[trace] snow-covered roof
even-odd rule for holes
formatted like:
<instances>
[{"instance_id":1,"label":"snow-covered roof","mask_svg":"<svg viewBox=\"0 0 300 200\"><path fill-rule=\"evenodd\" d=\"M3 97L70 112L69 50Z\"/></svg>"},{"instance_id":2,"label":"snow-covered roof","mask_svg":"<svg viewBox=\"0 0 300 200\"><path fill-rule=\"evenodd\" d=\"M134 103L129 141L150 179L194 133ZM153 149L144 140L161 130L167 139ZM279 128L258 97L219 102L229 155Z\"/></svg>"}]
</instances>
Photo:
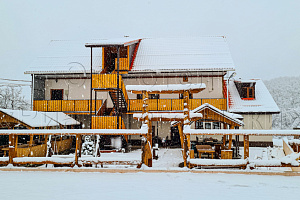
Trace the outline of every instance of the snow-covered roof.
<instances>
[{"instance_id":1,"label":"snow-covered roof","mask_svg":"<svg viewBox=\"0 0 300 200\"><path fill-rule=\"evenodd\" d=\"M105 39L100 40L93 42L89 42L84 45L87 47L94 47L111 46L126 46L137 43L141 40L139 38L123 37L123 38Z\"/></svg>"},{"instance_id":2,"label":"snow-covered roof","mask_svg":"<svg viewBox=\"0 0 300 200\"><path fill-rule=\"evenodd\" d=\"M25 124L26 124L31 127L48 127L64 125L76 125L80 123L65 114L61 112L56 112L50 113L52 112L47 112L29 111L21 110L1 109L0 107L0 112L1 112L8 115ZM0 118L2 117L1 115Z\"/></svg>"},{"instance_id":3,"label":"snow-covered roof","mask_svg":"<svg viewBox=\"0 0 300 200\"><path fill-rule=\"evenodd\" d=\"M71 117L67 115L62 112L42 112L46 115L60 124L65 126L68 125L78 125L81 123L77 121Z\"/></svg>"},{"instance_id":4,"label":"snow-covered roof","mask_svg":"<svg viewBox=\"0 0 300 200\"><path fill-rule=\"evenodd\" d=\"M90 73L90 61L91 51L89 47L97 47L114 45L127 46L138 42L141 40L132 70L133 72L158 71L170 72L179 71L222 71L235 70L235 69L225 37L193 37L171 38L145 38L141 39L137 38L123 37L125 38L77 41L52 40L42 53L42 54L33 61L25 72L25 74L48 74L59 73L63 74L74 73ZM93 71L96 73L102 71L102 48L93 48Z\"/></svg>"},{"instance_id":5,"label":"snow-covered roof","mask_svg":"<svg viewBox=\"0 0 300 200\"><path fill-rule=\"evenodd\" d=\"M177 84L159 85L128 85L126 86L126 90L131 91L140 91L157 92L161 92L166 91L164 92L171 91L177 91L190 90L205 89L206 87L207 86L203 83L198 83L200 84Z\"/></svg>"},{"instance_id":6,"label":"snow-covered roof","mask_svg":"<svg viewBox=\"0 0 300 200\"><path fill-rule=\"evenodd\" d=\"M160 71L164 72L173 71L222 71L235 70L234 64L226 41L225 37L182 37L180 38L146 38L141 41L132 70L133 72L156 71L154 72Z\"/></svg>"},{"instance_id":7,"label":"snow-covered roof","mask_svg":"<svg viewBox=\"0 0 300 200\"><path fill-rule=\"evenodd\" d=\"M29 67L25 72L25 74L38 74L67 73L90 73L91 50L85 47L85 43L88 41L72 41L56 40L52 40L49 44L45 49L41 51L41 55L34 60L29 66ZM93 72L100 72L102 69L102 48L93 48Z\"/></svg>"},{"instance_id":8,"label":"snow-covered roof","mask_svg":"<svg viewBox=\"0 0 300 200\"><path fill-rule=\"evenodd\" d=\"M152 118L161 119L159 118L171 119L175 119L173 120L180 119L184 119L184 117L185 117L183 113L148 113L148 117L151 121ZM203 117L201 113L196 113L190 112L190 118L201 118ZM133 113L133 118L137 118L140 119L144 117L145 115L146 114L136 113L134 115Z\"/></svg>"},{"instance_id":9,"label":"snow-covered roof","mask_svg":"<svg viewBox=\"0 0 300 200\"><path fill-rule=\"evenodd\" d=\"M196 113L200 112L205 109L207 108L214 111L215 112L236 123L240 125L244 125L244 123L240 120L238 119L242 119L244 118L240 115L221 110L207 103L205 103L191 111L192 113Z\"/></svg>"},{"instance_id":10,"label":"snow-covered roof","mask_svg":"<svg viewBox=\"0 0 300 200\"><path fill-rule=\"evenodd\" d=\"M231 99L231 105L229 108L229 112L244 113L266 112L274 113L278 113L281 111L280 110L266 87L261 79L252 79L246 80L238 79L238 81L247 82L255 82L255 99L253 100L245 100L241 99L241 98L233 80L229 80L229 96Z\"/></svg>"}]
</instances>

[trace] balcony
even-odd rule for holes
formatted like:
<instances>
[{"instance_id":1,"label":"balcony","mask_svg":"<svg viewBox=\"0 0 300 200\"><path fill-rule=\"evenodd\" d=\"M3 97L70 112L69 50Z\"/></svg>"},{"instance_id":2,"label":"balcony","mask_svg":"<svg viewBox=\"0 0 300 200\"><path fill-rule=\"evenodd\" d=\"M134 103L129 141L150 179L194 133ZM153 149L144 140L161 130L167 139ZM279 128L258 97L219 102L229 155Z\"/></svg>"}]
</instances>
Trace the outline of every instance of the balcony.
<instances>
[{"instance_id":1,"label":"balcony","mask_svg":"<svg viewBox=\"0 0 300 200\"><path fill-rule=\"evenodd\" d=\"M183 110L183 99L149 99L149 111L176 111ZM212 105L221 110L225 110L227 109L226 100L225 98L211 98L209 99L190 99L190 110L192 110L200 106L205 103L208 103ZM142 107L143 103L142 99L130 99L128 100L129 104L129 109L127 109L131 112L137 112L142 111Z\"/></svg>"},{"instance_id":2,"label":"balcony","mask_svg":"<svg viewBox=\"0 0 300 200\"><path fill-rule=\"evenodd\" d=\"M117 129L117 116L95 116L97 117L92 117L92 129ZM119 117L119 121L120 125L119 124L120 129L125 129L125 125L123 120L122 117Z\"/></svg>"},{"instance_id":3,"label":"balcony","mask_svg":"<svg viewBox=\"0 0 300 200\"><path fill-rule=\"evenodd\" d=\"M54 112L62 112L78 114L89 114L90 110L90 100L34 100L33 105L33 110L35 111ZM96 111L100 108L102 104L102 100L97 100L96 105ZM92 100L92 111L95 111L95 100Z\"/></svg>"}]
</instances>

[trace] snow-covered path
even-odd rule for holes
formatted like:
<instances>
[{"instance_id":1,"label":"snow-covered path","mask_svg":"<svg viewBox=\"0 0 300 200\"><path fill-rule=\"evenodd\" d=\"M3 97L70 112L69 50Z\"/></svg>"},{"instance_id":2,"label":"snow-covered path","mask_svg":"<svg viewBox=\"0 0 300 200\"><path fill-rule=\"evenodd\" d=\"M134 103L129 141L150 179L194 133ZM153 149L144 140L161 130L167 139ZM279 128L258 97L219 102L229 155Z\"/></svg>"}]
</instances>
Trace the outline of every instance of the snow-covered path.
<instances>
[{"instance_id":1,"label":"snow-covered path","mask_svg":"<svg viewBox=\"0 0 300 200\"><path fill-rule=\"evenodd\" d=\"M174 149L160 148L158 154L159 157L158 160L153 160L153 168L161 168L168 169L176 167L177 167L178 169L179 163L183 162L183 158L182 156L181 149Z\"/></svg>"},{"instance_id":2,"label":"snow-covered path","mask_svg":"<svg viewBox=\"0 0 300 200\"><path fill-rule=\"evenodd\" d=\"M97 199L103 199L107 200L114 199L130 200L137 199L141 199L145 200L152 199L169 199L173 200L180 199L220 199L224 200L229 199L241 199L245 200L260 199L270 199L274 200L279 199L294 199L299 196L300 180L299 176L275 176L253 175L227 174L199 174L186 172L180 173L146 173L142 172L136 173L82 173L60 172L5 172L1 171L0 174L1 179L0 184L0 199L10 200L15 199L29 200L46 199L56 200L61 199L65 200L72 199L86 199L90 200Z\"/></svg>"}]
</instances>

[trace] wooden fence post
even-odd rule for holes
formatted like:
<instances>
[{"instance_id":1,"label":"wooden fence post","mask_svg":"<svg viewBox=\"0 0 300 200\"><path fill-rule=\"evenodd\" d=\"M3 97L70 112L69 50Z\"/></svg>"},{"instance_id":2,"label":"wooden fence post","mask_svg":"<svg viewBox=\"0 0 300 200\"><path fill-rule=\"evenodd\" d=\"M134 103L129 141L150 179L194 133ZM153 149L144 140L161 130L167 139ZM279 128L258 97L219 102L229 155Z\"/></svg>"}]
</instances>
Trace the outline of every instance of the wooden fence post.
<instances>
[{"instance_id":1,"label":"wooden fence post","mask_svg":"<svg viewBox=\"0 0 300 200\"><path fill-rule=\"evenodd\" d=\"M13 159L15 156L15 145L14 147L15 143L15 135L10 134L9 137L9 164L13 164Z\"/></svg>"},{"instance_id":2,"label":"wooden fence post","mask_svg":"<svg viewBox=\"0 0 300 200\"><path fill-rule=\"evenodd\" d=\"M244 135L244 159L247 159L249 156L249 135Z\"/></svg>"}]
</instances>

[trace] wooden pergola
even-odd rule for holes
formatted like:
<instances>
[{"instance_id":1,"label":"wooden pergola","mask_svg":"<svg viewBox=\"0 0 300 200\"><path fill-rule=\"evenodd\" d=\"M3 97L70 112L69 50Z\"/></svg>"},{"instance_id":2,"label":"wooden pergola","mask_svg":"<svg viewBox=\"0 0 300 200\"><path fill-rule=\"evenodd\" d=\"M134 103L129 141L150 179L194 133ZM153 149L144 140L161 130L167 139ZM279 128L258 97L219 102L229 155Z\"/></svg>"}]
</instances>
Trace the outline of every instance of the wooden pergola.
<instances>
[{"instance_id":1,"label":"wooden pergola","mask_svg":"<svg viewBox=\"0 0 300 200\"><path fill-rule=\"evenodd\" d=\"M148 109L149 94L183 94L184 103L183 118L180 118L180 121L183 121L184 125L190 125L190 113L189 98L190 94L202 92L206 87L206 85L202 83L199 84L185 84L163 85L130 85L126 86L126 90L135 94L142 94L143 104L142 115L141 119L148 127L148 133L146 138L146 142L144 145L144 147L148 153L143 156L144 163L149 166L152 165L152 155L151 151L152 147L152 120L160 120L157 118L149 119L149 107ZM183 149L184 164L186 167L187 163L188 146L190 139L190 135L184 135L181 130L180 138ZM164 119L170 121L170 118L166 118Z\"/></svg>"}]
</instances>

